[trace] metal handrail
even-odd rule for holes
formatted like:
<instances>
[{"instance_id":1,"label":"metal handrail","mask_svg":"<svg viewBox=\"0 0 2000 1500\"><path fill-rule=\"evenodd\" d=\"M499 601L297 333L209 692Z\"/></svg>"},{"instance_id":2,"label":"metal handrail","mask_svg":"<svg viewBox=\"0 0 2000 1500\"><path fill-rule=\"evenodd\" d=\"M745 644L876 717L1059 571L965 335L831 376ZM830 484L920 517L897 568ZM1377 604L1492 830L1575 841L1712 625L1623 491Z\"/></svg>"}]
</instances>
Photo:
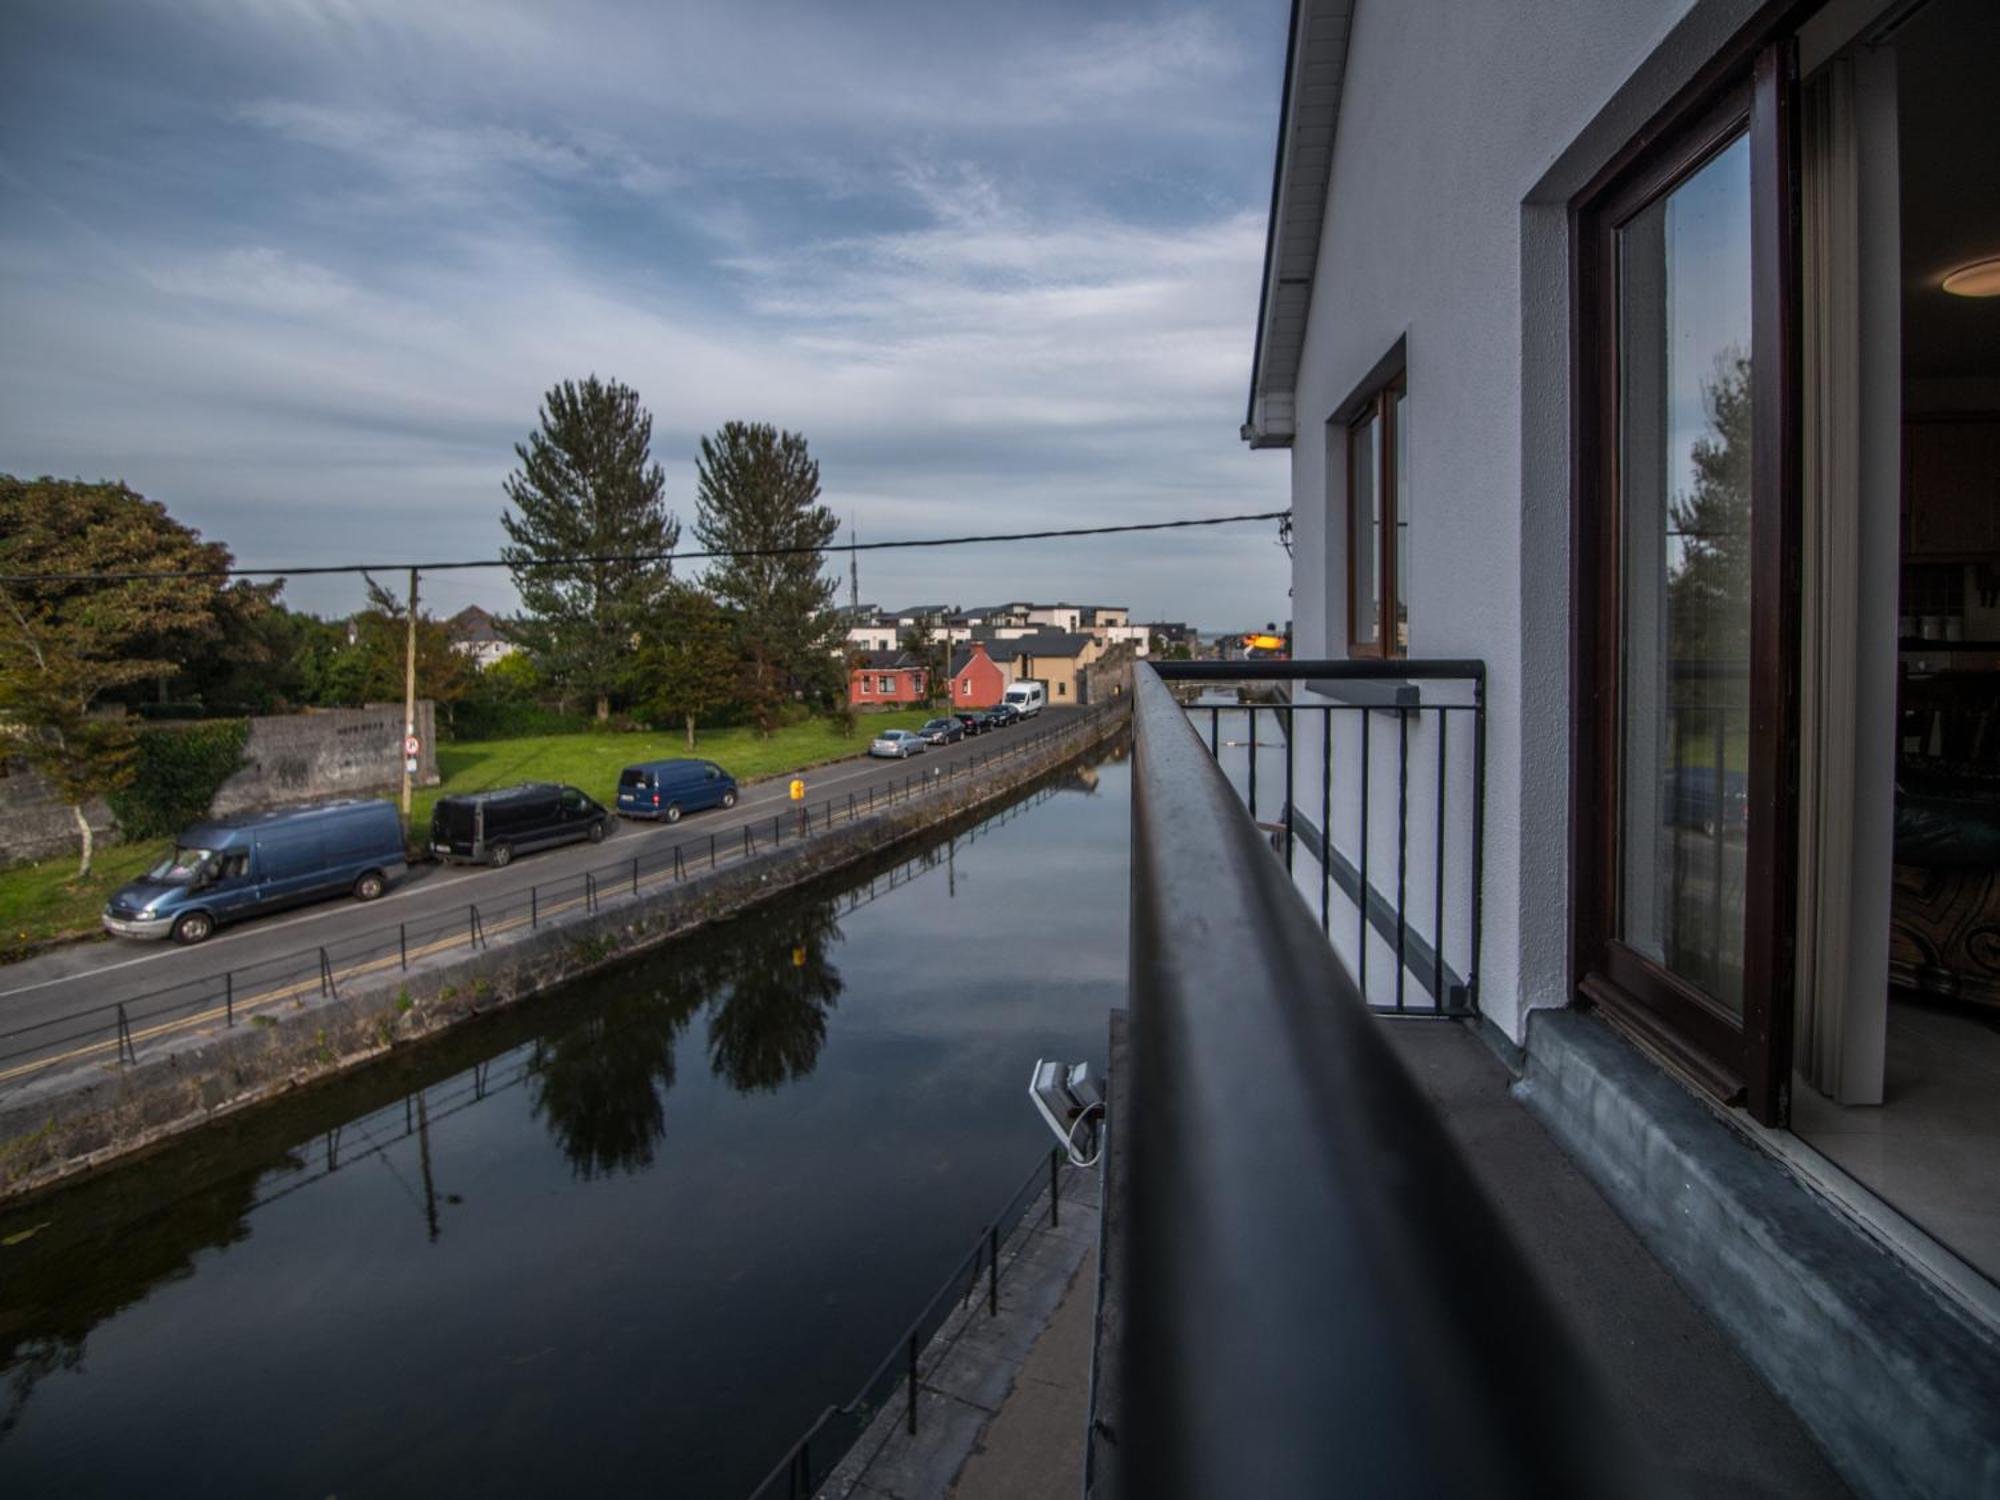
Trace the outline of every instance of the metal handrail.
<instances>
[{"instance_id":1,"label":"metal handrail","mask_svg":"<svg viewBox=\"0 0 2000 1500\"><path fill-rule=\"evenodd\" d=\"M0 1032L0 1094L84 1053L123 1065L133 1063L148 1040L212 1018L228 1028L257 1017L258 1008L323 990L369 972L407 971L414 959L469 946L476 952L500 932L538 926L570 909L606 907L615 889L634 902L642 882L676 884L760 852L766 842L746 843L741 852L719 847L713 835L692 833L668 847L608 861L590 869L553 878L504 897L373 928L340 940L110 1002L74 1009L55 1017ZM1074 719L1015 735L1007 743L923 777L922 785L895 784L897 795L857 802L831 797L803 808L792 841L826 836L838 822L859 823L881 809L954 787L980 770L1056 740L1092 734L1105 716L1122 710L1122 703L1088 707Z\"/></svg>"},{"instance_id":2,"label":"metal handrail","mask_svg":"<svg viewBox=\"0 0 2000 1500\"><path fill-rule=\"evenodd\" d=\"M789 1500L804 1500L844 1457L858 1431L835 1451L820 1440L830 1425L843 1419L858 1419L862 1428L883 1406L898 1380L905 1382L908 1432L918 1432L919 1355L944 1319L939 1315L953 1303L967 1301L978 1284L980 1263L984 1259L988 1281L989 1316L998 1316L998 1287L1004 1275L997 1250L1001 1241L1010 1237L1045 1181L1049 1191L1051 1225L1059 1224L1062 1150L1054 1147L1036 1164L999 1213L984 1225L968 1250L848 1400L825 1408L750 1494L750 1500L782 1494Z\"/></svg>"},{"instance_id":3,"label":"metal handrail","mask_svg":"<svg viewBox=\"0 0 2000 1500\"><path fill-rule=\"evenodd\" d=\"M1112 1492L1155 1500L1234 1494L1550 1495L1631 1493L1631 1468L1595 1387L1523 1257L1361 1002L1357 989L1158 672L1136 669L1129 1051L1109 1258L1119 1295Z\"/></svg>"}]
</instances>

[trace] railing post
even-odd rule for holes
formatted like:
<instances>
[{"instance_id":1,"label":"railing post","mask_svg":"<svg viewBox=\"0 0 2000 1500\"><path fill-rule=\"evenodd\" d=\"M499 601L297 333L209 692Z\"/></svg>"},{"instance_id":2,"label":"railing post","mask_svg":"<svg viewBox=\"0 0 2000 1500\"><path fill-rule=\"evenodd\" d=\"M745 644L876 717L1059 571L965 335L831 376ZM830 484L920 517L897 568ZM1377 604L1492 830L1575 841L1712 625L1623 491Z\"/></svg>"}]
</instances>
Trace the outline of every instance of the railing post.
<instances>
[{"instance_id":1,"label":"railing post","mask_svg":"<svg viewBox=\"0 0 2000 1500\"><path fill-rule=\"evenodd\" d=\"M586 905L587 913L594 913L596 909L596 890L593 872L585 871L586 889Z\"/></svg>"},{"instance_id":2,"label":"railing post","mask_svg":"<svg viewBox=\"0 0 2000 1500\"><path fill-rule=\"evenodd\" d=\"M337 997L337 990L334 983L329 957L325 947L321 946L318 950L320 964L322 997Z\"/></svg>"},{"instance_id":3,"label":"railing post","mask_svg":"<svg viewBox=\"0 0 2000 1500\"><path fill-rule=\"evenodd\" d=\"M989 1269L989 1316L998 1316L998 1227L996 1222L989 1225L988 1234Z\"/></svg>"},{"instance_id":4,"label":"railing post","mask_svg":"<svg viewBox=\"0 0 2000 1500\"><path fill-rule=\"evenodd\" d=\"M399 923L398 927L399 937L399 958L400 968L404 971L408 970L407 936L406 923Z\"/></svg>"},{"instance_id":5,"label":"railing post","mask_svg":"<svg viewBox=\"0 0 2000 1500\"><path fill-rule=\"evenodd\" d=\"M469 904L469 946L475 948L484 947L483 926L475 904Z\"/></svg>"},{"instance_id":6,"label":"railing post","mask_svg":"<svg viewBox=\"0 0 2000 1500\"><path fill-rule=\"evenodd\" d=\"M916 1332L912 1331L907 1340L907 1377L908 1383L907 1426L910 1434L915 1435L918 1429L917 1396L918 1364L918 1345Z\"/></svg>"},{"instance_id":7,"label":"railing post","mask_svg":"<svg viewBox=\"0 0 2000 1500\"><path fill-rule=\"evenodd\" d=\"M674 849L674 877L677 883L686 879L686 872L682 846L677 844Z\"/></svg>"},{"instance_id":8,"label":"railing post","mask_svg":"<svg viewBox=\"0 0 2000 1500\"><path fill-rule=\"evenodd\" d=\"M233 1026L233 971L224 971L225 993L226 1025Z\"/></svg>"},{"instance_id":9,"label":"railing post","mask_svg":"<svg viewBox=\"0 0 2000 1500\"><path fill-rule=\"evenodd\" d=\"M635 900L639 895L639 858L635 855L632 861L631 886L632 894ZM676 845L675 850L676 867L678 871L680 860L680 847Z\"/></svg>"},{"instance_id":10,"label":"railing post","mask_svg":"<svg viewBox=\"0 0 2000 1500\"><path fill-rule=\"evenodd\" d=\"M711 861L711 870L717 867L717 836L712 832L709 837Z\"/></svg>"},{"instance_id":11,"label":"railing post","mask_svg":"<svg viewBox=\"0 0 2000 1500\"><path fill-rule=\"evenodd\" d=\"M530 890L531 906L531 930L538 927L538 886L531 886Z\"/></svg>"},{"instance_id":12,"label":"railing post","mask_svg":"<svg viewBox=\"0 0 2000 1500\"><path fill-rule=\"evenodd\" d=\"M117 1035L119 1060L122 1067L128 1060L136 1065L136 1051L133 1045L124 1002L119 1002L117 1006ZM911 1368L914 1372L914 1355ZM914 1425L914 1408L911 1419Z\"/></svg>"}]
</instances>

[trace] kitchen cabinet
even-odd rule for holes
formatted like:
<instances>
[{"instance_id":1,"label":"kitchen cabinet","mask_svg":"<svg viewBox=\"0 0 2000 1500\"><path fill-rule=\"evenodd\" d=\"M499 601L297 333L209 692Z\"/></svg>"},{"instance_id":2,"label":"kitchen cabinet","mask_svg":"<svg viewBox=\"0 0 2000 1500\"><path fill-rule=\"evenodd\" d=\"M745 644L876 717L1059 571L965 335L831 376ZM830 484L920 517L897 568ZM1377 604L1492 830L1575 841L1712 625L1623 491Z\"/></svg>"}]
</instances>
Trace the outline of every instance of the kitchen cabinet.
<instances>
[{"instance_id":1,"label":"kitchen cabinet","mask_svg":"<svg viewBox=\"0 0 2000 1500\"><path fill-rule=\"evenodd\" d=\"M1981 415L1910 419L1904 428L1904 508L1908 526L1906 556L1910 560L1984 560L2000 553L2000 415Z\"/></svg>"}]
</instances>

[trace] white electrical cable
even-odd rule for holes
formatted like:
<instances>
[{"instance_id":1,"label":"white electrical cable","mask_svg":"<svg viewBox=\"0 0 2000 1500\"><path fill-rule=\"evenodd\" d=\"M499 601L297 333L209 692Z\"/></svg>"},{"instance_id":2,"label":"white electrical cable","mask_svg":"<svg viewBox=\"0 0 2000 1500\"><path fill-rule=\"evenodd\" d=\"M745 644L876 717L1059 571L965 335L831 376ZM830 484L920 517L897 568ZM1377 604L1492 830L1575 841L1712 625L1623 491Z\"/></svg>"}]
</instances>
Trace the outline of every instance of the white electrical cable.
<instances>
[{"instance_id":1,"label":"white electrical cable","mask_svg":"<svg viewBox=\"0 0 2000 1500\"><path fill-rule=\"evenodd\" d=\"M1100 1102L1088 1105L1078 1116L1077 1120L1072 1124L1065 1140L1065 1152L1072 1165L1083 1168L1087 1168L1096 1165L1101 1156L1102 1144L1100 1140L1097 1150L1087 1160L1078 1156L1074 1142L1077 1129L1095 1113L1102 1113L1106 1107Z\"/></svg>"}]
</instances>

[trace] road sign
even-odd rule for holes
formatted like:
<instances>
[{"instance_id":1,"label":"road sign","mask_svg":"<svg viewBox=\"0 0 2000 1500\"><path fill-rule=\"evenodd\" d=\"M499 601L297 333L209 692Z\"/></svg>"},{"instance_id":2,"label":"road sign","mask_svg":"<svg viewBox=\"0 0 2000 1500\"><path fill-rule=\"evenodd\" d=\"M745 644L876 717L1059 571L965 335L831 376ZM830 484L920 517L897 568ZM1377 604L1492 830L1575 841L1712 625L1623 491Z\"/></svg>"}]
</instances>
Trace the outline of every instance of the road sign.
<instances>
[{"instance_id":1,"label":"road sign","mask_svg":"<svg viewBox=\"0 0 2000 1500\"><path fill-rule=\"evenodd\" d=\"M802 778L794 778L790 783L790 798L794 801L801 801L805 798L806 786Z\"/></svg>"},{"instance_id":2,"label":"road sign","mask_svg":"<svg viewBox=\"0 0 2000 1500\"><path fill-rule=\"evenodd\" d=\"M413 756L405 759L405 772L414 775L419 771L418 760Z\"/></svg>"},{"instance_id":3,"label":"road sign","mask_svg":"<svg viewBox=\"0 0 2000 1500\"><path fill-rule=\"evenodd\" d=\"M419 738L414 735L406 736L403 747L406 757L416 757L420 752L421 747Z\"/></svg>"}]
</instances>

